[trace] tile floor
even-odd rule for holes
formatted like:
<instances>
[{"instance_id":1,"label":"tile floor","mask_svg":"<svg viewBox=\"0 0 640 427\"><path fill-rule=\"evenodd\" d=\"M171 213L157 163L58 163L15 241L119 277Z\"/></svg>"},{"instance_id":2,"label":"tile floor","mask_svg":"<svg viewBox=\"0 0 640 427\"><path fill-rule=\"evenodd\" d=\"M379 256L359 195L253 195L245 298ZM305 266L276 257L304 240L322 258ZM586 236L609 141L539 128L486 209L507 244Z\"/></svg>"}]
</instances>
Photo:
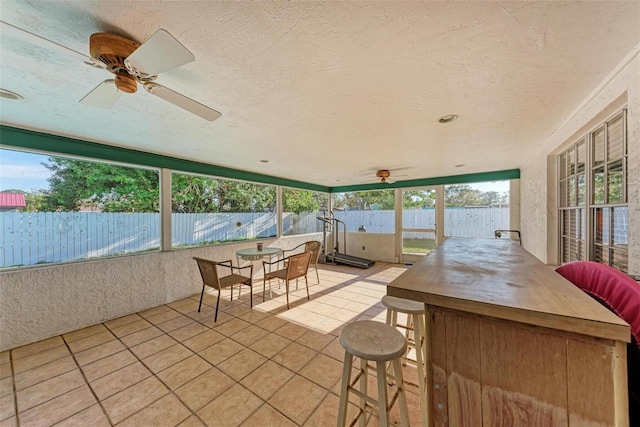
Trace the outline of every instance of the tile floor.
<instances>
[{"instance_id":1,"label":"tile floor","mask_svg":"<svg viewBox=\"0 0 640 427\"><path fill-rule=\"evenodd\" d=\"M291 309L286 309L283 284L280 289L272 281L273 297L262 302L262 280L257 281L253 291L254 307L250 309L248 288L231 302L229 290L223 291L217 324L213 322L216 299L212 289L206 294L201 312L197 312L199 295L147 310L8 351L0 353L0 426L237 426L334 426L336 421L344 353L337 339L341 327L352 321L368 319L384 321L386 313L379 300L386 292L386 285L406 269L400 265L378 263L368 270L339 266L321 265L319 285L312 270L309 275L311 299L307 300L303 280L299 290L290 293ZM411 425L419 425L420 416L415 370L409 363L405 369ZM392 422L399 423L399 415L396 404L392 412ZM369 377L369 391L376 391L375 378ZM378 419L370 414L367 425L378 425ZM349 418L357 413L355 406L350 406Z\"/></svg>"}]
</instances>

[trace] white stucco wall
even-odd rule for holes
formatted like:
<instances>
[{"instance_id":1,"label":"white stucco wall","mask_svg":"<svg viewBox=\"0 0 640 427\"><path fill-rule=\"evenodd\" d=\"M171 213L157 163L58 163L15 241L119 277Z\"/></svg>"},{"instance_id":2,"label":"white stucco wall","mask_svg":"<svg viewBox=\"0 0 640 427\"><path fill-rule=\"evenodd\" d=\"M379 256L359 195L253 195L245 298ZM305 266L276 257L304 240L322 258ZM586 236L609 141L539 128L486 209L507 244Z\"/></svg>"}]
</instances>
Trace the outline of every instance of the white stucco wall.
<instances>
[{"instance_id":1,"label":"white stucco wall","mask_svg":"<svg viewBox=\"0 0 640 427\"><path fill-rule=\"evenodd\" d=\"M521 208L523 241L526 249L544 262L551 264L558 263L553 248L556 230L553 219L557 216L557 209L552 196L555 189L554 177L548 177L548 157L560 151L563 146L574 141L577 136L583 135L617 109L623 105L627 104L628 159L629 238L629 274L640 274L640 46L637 46L565 121L546 141L541 141L541 148L537 155L533 157L529 163L521 168Z\"/></svg>"},{"instance_id":2,"label":"white stucco wall","mask_svg":"<svg viewBox=\"0 0 640 427\"><path fill-rule=\"evenodd\" d=\"M219 260L232 259L236 266L235 252L239 249L254 247L255 242L249 242L179 250L65 264L36 267L0 273L0 351L10 349L180 299L201 292L202 282L193 256ZM290 249L305 241L322 239L322 234L316 233L262 241L265 245ZM254 275L261 276L258 262L254 262Z\"/></svg>"}]
</instances>

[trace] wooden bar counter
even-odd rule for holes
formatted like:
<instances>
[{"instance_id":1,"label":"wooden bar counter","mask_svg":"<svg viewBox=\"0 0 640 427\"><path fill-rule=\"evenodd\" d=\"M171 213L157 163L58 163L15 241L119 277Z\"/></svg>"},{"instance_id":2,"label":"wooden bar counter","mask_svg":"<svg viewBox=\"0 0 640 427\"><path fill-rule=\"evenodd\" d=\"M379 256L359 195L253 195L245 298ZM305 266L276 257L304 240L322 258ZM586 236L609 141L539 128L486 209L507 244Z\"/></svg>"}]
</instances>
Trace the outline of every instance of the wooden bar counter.
<instances>
[{"instance_id":1,"label":"wooden bar counter","mask_svg":"<svg viewBox=\"0 0 640 427\"><path fill-rule=\"evenodd\" d=\"M628 409L626 368L626 343L630 341L630 328L627 324L511 240L450 238L389 284L388 295L425 302L427 310L427 377L430 409L429 424L437 426L628 426Z\"/></svg>"}]
</instances>

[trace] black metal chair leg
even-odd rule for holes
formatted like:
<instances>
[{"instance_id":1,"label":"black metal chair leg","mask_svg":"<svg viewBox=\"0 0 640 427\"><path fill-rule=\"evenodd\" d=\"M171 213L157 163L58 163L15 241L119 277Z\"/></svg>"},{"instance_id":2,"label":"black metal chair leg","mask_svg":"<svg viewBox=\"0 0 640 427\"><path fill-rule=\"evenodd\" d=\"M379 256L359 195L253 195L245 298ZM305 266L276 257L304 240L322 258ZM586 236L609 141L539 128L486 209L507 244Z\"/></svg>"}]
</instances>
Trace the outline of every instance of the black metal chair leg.
<instances>
[{"instance_id":1,"label":"black metal chair leg","mask_svg":"<svg viewBox=\"0 0 640 427\"><path fill-rule=\"evenodd\" d=\"M266 283L266 279L263 275L263 302L265 301L265 297Z\"/></svg>"},{"instance_id":2,"label":"black metal chair leg","mask_svg":"<svg viewBox=\"0 0 640 427\"><path fill-rule=\"evenodd\" d=\"M205 290L205 285L203 285L203 289L202 289L200 301L198 311L199 312L201 311L201 307L203 299L203 295Z\"/></svg>"},{"instance_id":3,"label":"black metal chair leg","mask_svg":"<svg viewBox=\"0 0 640 427\"><path fill-rule=\"evenodd\" d=\"M214 319L214 323L217 322L217 317L219 306L220 294L221 292L219 288L218 290L218 294L216 306L216 310Z\"/></svg>"},{"instance_id":4,"label":"black metal chair leg","mask_svg":"<svg viewBox=\"0 0 640 427\"><path fill-rule=\"evenodd\" d=\"M252 309L252 296L253 294L252 289L252 285L249 285L250 291L250 306Z\"/></svg>"},{"instance_id":5,"label":"black metal chair leg","mask_svg":"<svg viewBox=\"0 0 640 427\"><path fill-rule=\"evenodd\" d=\"M290 281L286 280L286 295L287 309L289 309L289 282Z\"/></svg>"},{"instance_id":6,"label":"black metal chair leg","mask_svg":"<svg viewBox=\"0 0 640 427\"><path fill-rule=\"evenodd\" d=\"M305 280L307 292L308 300L310 299L309 290L307 276L305 276Z\"/></svg>"}]
</instances>

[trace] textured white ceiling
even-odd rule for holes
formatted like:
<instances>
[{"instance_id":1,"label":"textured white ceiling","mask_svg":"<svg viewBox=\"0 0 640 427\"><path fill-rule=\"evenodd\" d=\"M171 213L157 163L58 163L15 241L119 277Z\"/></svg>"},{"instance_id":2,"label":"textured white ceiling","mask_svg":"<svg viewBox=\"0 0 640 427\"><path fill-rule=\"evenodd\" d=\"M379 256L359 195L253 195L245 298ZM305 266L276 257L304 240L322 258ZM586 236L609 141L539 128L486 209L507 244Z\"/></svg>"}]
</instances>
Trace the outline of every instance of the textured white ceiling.
<instances>
[{"instance_id":1,"label":"textured white ceiling","mask_svg":"<svg viewBox=\"0 0 640 427\"><path fill-rule=\"evenodd\" d=\"M141 90L123 97L111 111L79 105L78 100L111 74L92 68L43 44L37 45L0 31L0 87L22 94L22 102L0 100L1 123L329 186L374 182L376 170L386 168L412 179L519 168L536 149L640 41L640 1L449 2L348 1L344 2L263 1L210 2L158 1L0 1L0 20L88 55L88 38L93 32L112 32L143 42L159 28L165 28L194 53L197 61L159 75L158 82L220 111L223 117L209 123ZM436 121L445 114L458 114L460 119L444 126Z\"/></svg>"}]
</instances>

